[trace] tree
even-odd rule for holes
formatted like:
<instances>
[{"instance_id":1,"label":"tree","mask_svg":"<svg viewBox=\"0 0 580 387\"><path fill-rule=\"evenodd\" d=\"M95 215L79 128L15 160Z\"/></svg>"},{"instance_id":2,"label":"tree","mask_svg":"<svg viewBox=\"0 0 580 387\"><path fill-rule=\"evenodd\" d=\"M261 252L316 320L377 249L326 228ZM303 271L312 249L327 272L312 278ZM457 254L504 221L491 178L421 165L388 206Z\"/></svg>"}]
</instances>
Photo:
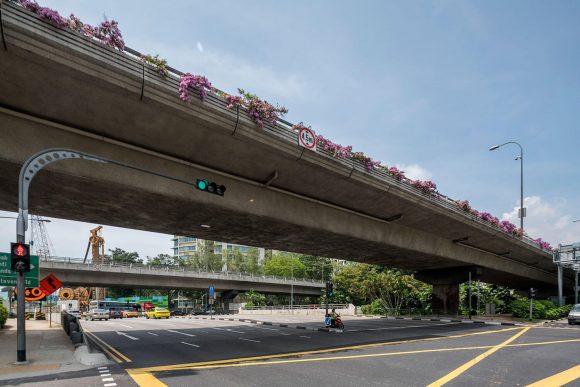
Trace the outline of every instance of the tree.
<instances>
[{"instance_id":1,"label":"tree","mask_svg":"<svg viewBox=\"0 0 580 387\"><path fill-rule=\"evenodd\" d=\"M128 252L124 250L119 248L109 249L110 255L107 255L108 261L112 263L125 264L129 264L133 263L142 264L143 260L139 258L139 254L136 252Z\"/></svg>"},{"instance_id":2,"label":"tree","mask_svg":"<svg viewBox=\"0 0 580 387\"><path fill-rule=\"evenodd\" d=\"M241 272L239 273L245 272L244 255L238 250L233 250L229 251L226 251L222 254L226 264L226 270L233 272Z\"/></svg>"},{"instance_id":3,"label":"tree","mask_svg":"<svg viewBox=\"0 0 580 387\"><path fill-rule=\"evenodd\" d=\"M333 271L333 267L331 263L327 258L309 255L300 255L299 258L301 262L305 265L306 271L306 277L312 279L329 280L332 276Z\"/></svg>"},{"instance_id":4,"label":"tree","mask_svg":"<svg viewBox=\"0 0 580 387\"><path fill-rule=\"evenodd\" d=\"M254 289L251 289L245 293L245 295L248 301L245 305L251 307L254 306L262 306L266 305L266 296L253 290Z\"/></svg>"},{"instance_id":5,"label":"tree","mask_svg":"<svg viewBox=\"0 0 580 387\"><path fill-rule=\"evenodd\" d=\"M259 248L251 247L246 254L244 265L244 272L250 274L257 275L262 274L263 270L262 266L259 261Z\"/></svg>"},{"instance_id":6,"label":"tree","mask_svg":"<svg viewBox=\"0 0 580 387\"><path fill-rule=\"evenodd\" d=\"M415 279L412 275L404 274L395 269L387 269L383 271L375 270L364 281L363 283L369 296L374 300L378 300L385 310L393 313L398 316L403 306L408 306L412 300L416 298L420 292L421 287L426 285Z\"/></svg>"},{"instance_id":7,"label":"tree","mask_svg":"<svg viewBox=\"0 0 580 387\"><path fill-rule=\"evenodd\" d=\"M265 274L274 276L292 278L290 277L299 278L304 278L306 273L306 266L297 258L280 255L274 255L270 260L265 263L264 270Z\"/></svg>"},{"instance_id":8,"label":"tree","mask_svg":"<svg viewBox=\"0 0 580 387\"><path fill-rule=\"evenodd\" d=\"M157 256L153 258L149 257L148 262L150 265L169 266L178 266L183 264L184 260L183 258L178 257L174 257L170 255L166 254L158 254Z\"/></svg>"}]
</instances>

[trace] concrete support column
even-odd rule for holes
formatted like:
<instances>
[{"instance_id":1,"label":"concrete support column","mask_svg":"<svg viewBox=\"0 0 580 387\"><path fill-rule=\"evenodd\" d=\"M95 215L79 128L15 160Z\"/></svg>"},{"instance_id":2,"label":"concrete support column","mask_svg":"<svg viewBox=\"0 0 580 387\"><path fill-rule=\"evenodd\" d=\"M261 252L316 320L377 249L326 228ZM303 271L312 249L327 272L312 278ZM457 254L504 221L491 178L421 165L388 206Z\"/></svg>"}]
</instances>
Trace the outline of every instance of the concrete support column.
<instances>
[{"instance_id":1,"label":"concrete support column","mask_svg":"<svg viewBox=\"0 0 580 387\"><path fill-rule=\"evenodd\" d=\"M433 285L432 298L432 309L434 314L454 315L458 315L459 311L459 284L437 284Z\"/></svg>"}]
</instances>

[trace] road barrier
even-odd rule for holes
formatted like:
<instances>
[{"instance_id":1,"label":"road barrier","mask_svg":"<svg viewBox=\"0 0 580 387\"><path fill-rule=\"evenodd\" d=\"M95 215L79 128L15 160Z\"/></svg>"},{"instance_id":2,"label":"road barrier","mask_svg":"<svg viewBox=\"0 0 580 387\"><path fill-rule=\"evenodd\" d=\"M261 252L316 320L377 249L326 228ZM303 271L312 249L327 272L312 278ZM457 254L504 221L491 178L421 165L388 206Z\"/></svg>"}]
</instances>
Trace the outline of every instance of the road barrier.
<instances>
[{"instance_id":1,"label":"road barrier","mask_svg":"<svg viewBox=\"0 0 580 387\"><path fill-rule=\"evenodd\" d=\"M61 325L66 333L71 339L72 343L76 345L84 343L85 336L82 331L82 329L79 318L70 314L66 312L61 312Z\"/></svg>"}]
</instances>

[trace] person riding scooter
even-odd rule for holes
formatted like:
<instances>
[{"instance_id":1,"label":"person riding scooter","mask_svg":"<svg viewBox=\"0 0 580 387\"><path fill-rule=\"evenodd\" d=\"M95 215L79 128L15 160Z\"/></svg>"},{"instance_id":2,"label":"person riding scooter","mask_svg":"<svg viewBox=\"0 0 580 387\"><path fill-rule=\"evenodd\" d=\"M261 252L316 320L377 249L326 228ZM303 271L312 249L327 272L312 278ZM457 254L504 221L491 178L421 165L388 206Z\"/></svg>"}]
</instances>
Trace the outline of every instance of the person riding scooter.
<instances>
[{"instance_id":1,"label":"person riding scooter","mask_svg":"<svg viewBox=\"0 0 580 387\"><path fill-rule=\"evenodd\" d=\"M337 328L342 329L345 327L344 326L341 319L339 314L336 311L334 307L330 315L331 321L331 327L333 328Z\"/></svg>"}]
</instances>

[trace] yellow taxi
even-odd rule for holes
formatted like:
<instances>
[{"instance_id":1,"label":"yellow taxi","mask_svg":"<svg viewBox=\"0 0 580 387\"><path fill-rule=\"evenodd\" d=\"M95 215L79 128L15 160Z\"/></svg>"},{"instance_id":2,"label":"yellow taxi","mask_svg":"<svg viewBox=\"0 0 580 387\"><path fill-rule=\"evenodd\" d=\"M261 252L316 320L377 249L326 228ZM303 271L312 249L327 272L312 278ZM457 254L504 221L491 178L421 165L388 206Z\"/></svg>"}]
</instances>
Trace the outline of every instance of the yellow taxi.
<instances>
[{"instance_id":1,"label":"yellow taxi","mask_svg":"<svg viewBox=\"0 0 580 387\"><path fill-rule=\"evenodd\" d=\"M156 319L164 318L168 319L170 317L170 313L168 309L162 308L154 307L156 308L152 308L147 311L146 312L146 317L147 319L151 318Z\"/></svg>"},{"instance_id":2,"label":"yellow taxi","mask_svg":"<svg viewBox=\"0 0 580 387\"><path fill-rule=\"evenodd\" d=\"M135 310L131 309L127 309L122 311L122 317L125 318L131 318L135 317L135 318L139 317L139 313Z\"/></svg>"}]
</instances>

